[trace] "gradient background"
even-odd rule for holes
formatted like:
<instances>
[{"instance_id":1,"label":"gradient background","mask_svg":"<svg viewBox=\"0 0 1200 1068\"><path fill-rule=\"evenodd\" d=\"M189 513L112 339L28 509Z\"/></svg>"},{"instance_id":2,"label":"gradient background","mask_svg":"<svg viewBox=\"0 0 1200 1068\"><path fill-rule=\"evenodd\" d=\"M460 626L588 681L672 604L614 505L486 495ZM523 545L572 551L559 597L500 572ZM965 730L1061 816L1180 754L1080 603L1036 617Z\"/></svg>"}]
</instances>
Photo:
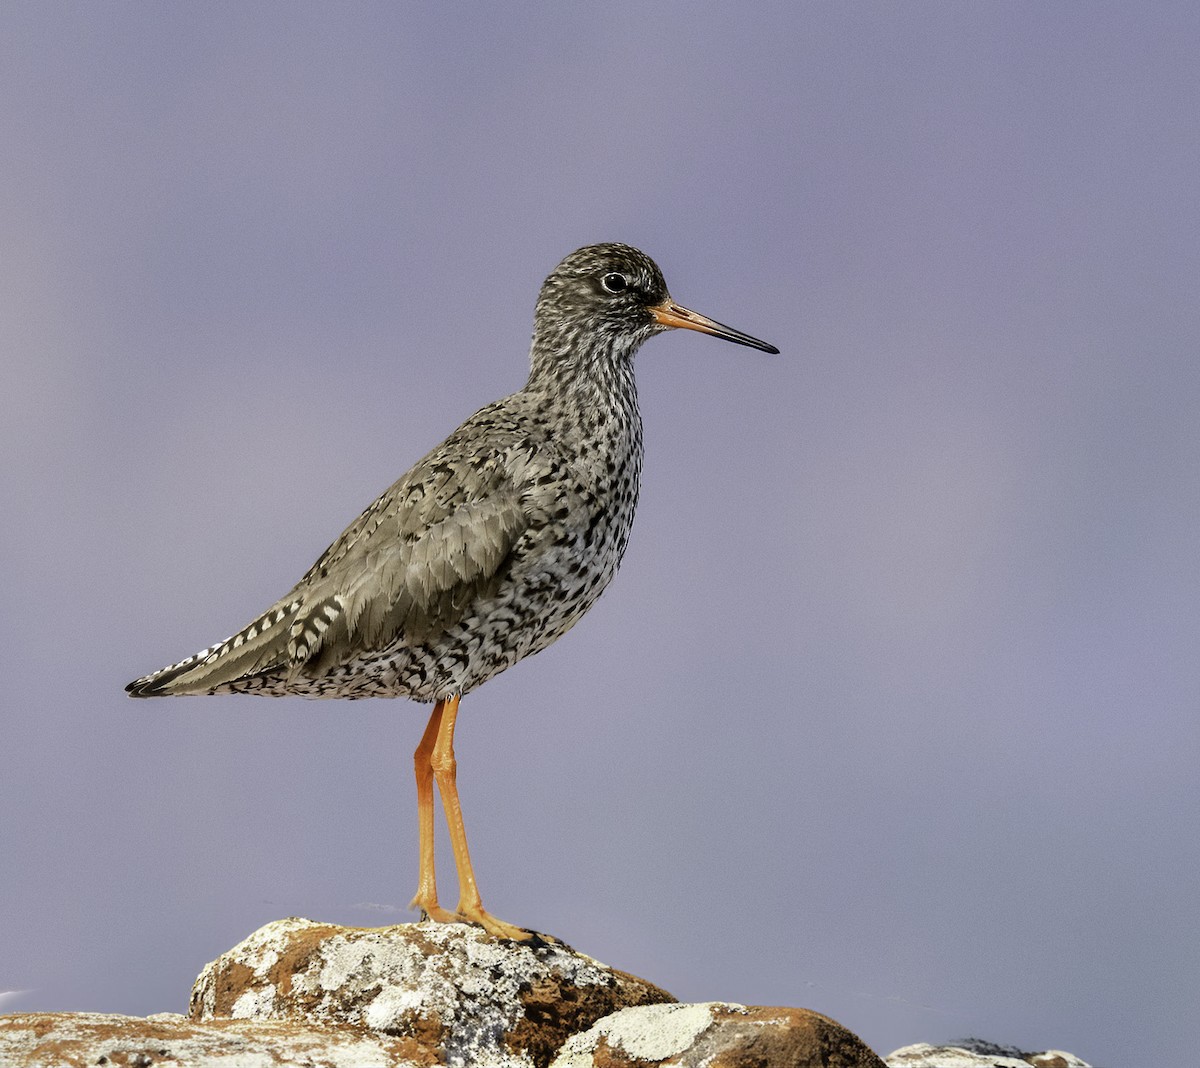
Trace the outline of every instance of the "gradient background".
<instances>
[{"instance_id":1,"label":"gradient background","mask_svg":"<svg viewBox=\"0 0 1200 1068\"><path fill-rule=\"evenodd\" d=\"M650 342L637 362L648 449L641 508L622 574L590 617L556 647L466 700L457 747L467 821L487 906L690 999L804 1005L836 1017L878 1049L974 1034L1038 1050L1053 1045L1112 1068L1192 1063L1200 973L1200 544L1200 77L1200 7L1177 4L520 5L519 11L427 5L12 3L0 8L0 279L3 741L0 751L0 986L4 1010L181 1011L199 967L264 922L292 914L362 926L404 921L417 872L411 759L426 713L408 702L316 703L231 698L133 703L122 684L229 634L286 590L360 509L475 408L522 385L536 288L564 253L594 240L626 240L657 258L678 301L779 345L775 359L683 331Z\"/></svg>"}]
</instances>

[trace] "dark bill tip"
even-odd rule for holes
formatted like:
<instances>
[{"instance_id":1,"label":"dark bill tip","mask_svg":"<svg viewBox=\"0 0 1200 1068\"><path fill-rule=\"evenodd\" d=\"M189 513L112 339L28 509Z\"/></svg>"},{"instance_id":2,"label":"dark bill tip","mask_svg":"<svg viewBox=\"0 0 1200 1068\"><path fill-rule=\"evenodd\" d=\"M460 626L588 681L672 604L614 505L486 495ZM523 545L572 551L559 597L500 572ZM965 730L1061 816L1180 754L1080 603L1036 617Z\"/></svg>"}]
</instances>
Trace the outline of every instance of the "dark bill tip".
<instances>
[{"instance_id":1,"label":"dark bill tip","mask_svg":"<svg viewBox=\"0 0 1200 1068\"><path fill-rule=\"evenodd\" d=\"M668 301L660 305L653 306L648 309L656 322L665 327L691 329L772 354L779 354L779 349L773 345L708 318L672 302Z\"/></svg>"}]
</instances>

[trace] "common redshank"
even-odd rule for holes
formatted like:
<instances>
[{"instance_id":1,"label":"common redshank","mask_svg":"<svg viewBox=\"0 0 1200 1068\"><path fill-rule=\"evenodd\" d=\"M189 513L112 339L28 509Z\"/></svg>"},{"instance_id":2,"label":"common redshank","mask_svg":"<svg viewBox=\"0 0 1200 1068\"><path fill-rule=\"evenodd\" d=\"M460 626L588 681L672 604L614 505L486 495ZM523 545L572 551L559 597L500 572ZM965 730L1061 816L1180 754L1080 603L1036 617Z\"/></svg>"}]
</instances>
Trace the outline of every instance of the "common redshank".
<instances>
[{"instance_id":1,"label":"common redshank","mask_svg":"<svg viewBox=\"0 0 1200 1068\"><path fill-rule=\"evenodd\" d=\"M628 541L638 495L644 445L632 358L645 340L670 328L686 328L775 354L778 348L675 304L654 261L634 247L612 243L584 247L567 256L546 279L537 301L528 381L520 391L481 409L407 472L353 522L288 593L237 634L128 685L134 697L238 693L328 698L407 697L434 707L414 756L419 818L419 886L411 905L433 921L474 921L496 937L528 939L529 932L485 912L471 864L457 790L453 740L460 698L500 672L555 642L589 610L614 576ZM434 870L434 782L442 800L459 879L460 899L453 913L439 905Z\"/></svg>"}]
</instances>

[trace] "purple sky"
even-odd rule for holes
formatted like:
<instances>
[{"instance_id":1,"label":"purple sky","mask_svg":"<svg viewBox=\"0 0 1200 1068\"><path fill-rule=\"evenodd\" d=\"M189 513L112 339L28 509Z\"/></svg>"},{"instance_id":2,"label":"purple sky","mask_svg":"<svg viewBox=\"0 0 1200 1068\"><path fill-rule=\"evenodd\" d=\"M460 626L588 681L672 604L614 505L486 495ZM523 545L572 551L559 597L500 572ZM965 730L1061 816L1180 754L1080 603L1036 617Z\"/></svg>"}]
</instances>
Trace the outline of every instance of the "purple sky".
<instances>
[{"instance_id":1,"label":"purple sky","mask_svg":"<svg viewBox=\"0 0 1200 1068\"><path fill-rule=\"evenodd\" d=\"M1191 1062L1200 974L1200 301L1200 7L1114 4L522 5L519 13L413 5L12 3L0 8L0 449L7 590L0 612L3 736L0 752L0 988L4 1010L181 1011L200 966L266 921L293 914L362 926L405 921L417 874L412 755L426 711L408 702L317 703L240 698L131 702L122 684L230 633L285 591L360 509L475 408L522 385L537 286L562 255L593 240L629 241L657 258L678 301L780 346L775 358L683 331L649 343L637 360L648 448L640 511L622 574L568 638L465 699L457 738L461 790L485 904L692 1000L801 1005L835 1016L878 1049L974 1034L1035 1049L1057 1045L1110 1068Z\"/></svg>"}]
</instances>

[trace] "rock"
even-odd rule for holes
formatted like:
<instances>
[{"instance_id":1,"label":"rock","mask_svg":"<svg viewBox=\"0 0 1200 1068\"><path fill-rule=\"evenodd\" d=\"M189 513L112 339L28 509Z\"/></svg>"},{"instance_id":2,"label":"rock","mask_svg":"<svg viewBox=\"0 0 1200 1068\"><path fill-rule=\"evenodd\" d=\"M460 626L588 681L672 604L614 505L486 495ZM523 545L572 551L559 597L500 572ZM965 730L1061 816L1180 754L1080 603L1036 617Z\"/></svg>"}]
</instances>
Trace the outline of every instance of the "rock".
<instances>
[{"instance_id":1,"label":"rock","mask_svg":"<svg viewBox=\"0 0 1200 1068\"><path fill-rule=\"evenodd\" d=\"M540 938L530 943L498 941L472 925L423 923L380 928L348 928L293 918L270 923L205 967L193 988L190 1015L195 1022L226 1018L262 1021L291 1021L319 1027L351 1027L411 1042L403 1055L422 1064L487 1065L491 1068L546 1066L567 1038L620 1008L674 1001L671 995L648 982L610 968L559 943Z\"/></svg>"},{"instance_id":2,"label":"rock","mask_svg":"<svg viewBox=\"0 0 1200 1068\"><path fill-rule=\"evenodd\" d=\"M544 935L525 943L494 940L477 927L461 924L411 924L371 929L338 927L294 918L267 925L204 968L193 989L190 1016L162 1012L145 1018L89 1013L34 1013L0 1016L0 1068L151 1068L155 1066L182 1068L430 1068L435 1065L487 1068L589 1068L630 1068L641 1065L719 1068L884 1068L883 1063L858 1039L830 1019L804 1009L755 1007L720 1003L681 1005L654 984L612 969Z\"/></svg>"},{"instance_id":3,"label":"rock","mask_svg":"<svg viewBox=\"0 0 1200 1068\"><path fill-rule=\"evenodd\" d=\"M307 1068L377 1068L381 1066L427 1066L432 1062L409 1056L420 1053L410 1040L346 1029L329 1029L292 1022L226 1020L198 1023L180 1015L163 1013L146 1018L94 1013L32 1013L0 1016L0 1064L7 1068L54 1068L184 1066L188 1068L277 1068L282 1065L303 1065Z\"/></svg>"},{"instance_id":4,"label":"rock","mask_svg":"<svg viewBox=\"0 0 1200 1068\"><path fill-rule=\"evenodd\" d=\"M715 1002L695 1004L660 1004L623 1009L597 1022L588 1031L569 1038L551 1068L720 1068L882 1068L884 1063L857 1037L832 1020L811 1011L795 1008L752 1006Z\"/></svg>"},{"instance_id":5,"label":"rock","mask_svg":"<svg viewBox=\"0 0 1200 1068\"><path fill-rule=\"evenodd\" d=\"M1091 1068L1087 1063L1069 1053L1053 1050L1037 1053L1025 1052L1013 1047L1006 1047L976 1040L967 1040L961 1045L944 1045L936 1046L924 1043L907 1046L894 1051L885 1058L888 1068L1031 1068Z\"/></svg>"},{"instance_id":6,"label":"rock","mask_svg":"<svg viewBox=\"0 0 1200 1068\"><path fill-rule=\"evenodd\" d=\"M1050 1050L1035 1054L1029 1054L1026 1059L1036 1068L1092 1068L1086 1062L1070 1053L1057 1050Z\"/></svg>"}]
</instances>

